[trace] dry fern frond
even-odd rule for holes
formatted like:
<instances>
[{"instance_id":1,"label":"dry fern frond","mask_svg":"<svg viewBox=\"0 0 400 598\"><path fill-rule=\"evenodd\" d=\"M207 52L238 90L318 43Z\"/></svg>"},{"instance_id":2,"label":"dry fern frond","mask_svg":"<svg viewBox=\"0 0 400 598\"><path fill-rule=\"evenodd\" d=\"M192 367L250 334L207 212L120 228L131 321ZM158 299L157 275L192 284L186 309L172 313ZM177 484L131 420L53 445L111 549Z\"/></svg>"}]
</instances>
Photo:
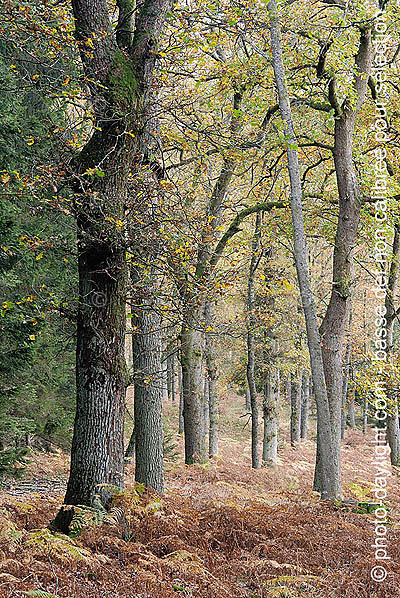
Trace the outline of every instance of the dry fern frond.
<instances>
[{"instance_id":1,"label":"dry fern frond","mask_svg":"<svg viewBox=\"0 0 400 598\"><path fill-rule=\"evenodd\" d=\"M47 529L40 529L29 532L29 537L27 540L26 545L34 549L38 549L45 552L47 554L53 554L58 556L61 560L70 561L71 559L84 560L88 560L91 558L91 554L88 550L77 545L71 537L61 534L52 532Z\"/></svg>"}]
</instances>

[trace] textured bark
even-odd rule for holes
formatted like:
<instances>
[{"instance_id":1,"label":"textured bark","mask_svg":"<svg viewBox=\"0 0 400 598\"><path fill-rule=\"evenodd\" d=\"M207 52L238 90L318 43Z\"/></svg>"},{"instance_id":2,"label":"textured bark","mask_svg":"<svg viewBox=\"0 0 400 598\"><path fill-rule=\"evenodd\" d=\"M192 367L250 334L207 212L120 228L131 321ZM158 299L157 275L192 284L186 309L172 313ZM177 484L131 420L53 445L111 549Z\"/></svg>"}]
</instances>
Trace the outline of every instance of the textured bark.
<instances>
[{"instance_id":1,"label":"textured bark","mask_svg":"<svg viewBox=\"0 0 400 598\"><path fill-rule=\"evenodd\" d=\"M293 376L291 383L291 407L290 430L290 442L292 447L295 448L299 445L300 440L301 424L301 383Z\"/></svg>"},{"instance_id":2,"label":"textured bark","mask_svg":"<svg viewBox=\"0 0 400 598\"><path fill-rule=\"evenodd\" d=\"M341 423L343 352L345 332L350 313L352 288L354 281L354 260L353 255L356 242L361 206L361 197L353 157L353 137L356 118L365 100L369 75L371 71L373 52L371 25L360 30L360 39L357 56L355 60L357 71L354 82L354 89L356 93L356 105L354 106L346 99L341 106L337 105L334 79L330 80L330 100L335 113L334 148L333 153L339 200L339 211L333 255L332 290L328 307L321 325L322 349L326 386L328 394L332 437L332 454L335 462L336 476L340 480L340 465ZM322 443L318 443L317 452L321 450Z\"/></svg>"},{"instance_id":3,"label":"textured bark","mask_svg":"<svg viewBox=\"0 0 400 598\"><path fill-rule=\"evenodd\" d=\"M272 371L268 371L264 385L263 406L263 416L264 424L263 443L262 460L265 465L275 467L277 463L278 435L278 422L277 399L277 386L276 382L277 372L275 372L275 377Z\"/></svg>"},{"instance_id":4,"label":"textured bark","mask_svg":"<svg viewBox=\"0 0 400 598\"><path fill-rule=\"evenodd\" d=\"M204 433L206 438L205 443L206 442L209 431L209 382L207 374L203 376L204 380L203 389L204 400L203 398L204 404Z\"/></svg>"},{"instance_id":5,"label":"textured bark","mask_svg":"<svg viewBox=\"0 0 400 598\"><path fill-rule=\"evenodd\" d=\"M184 431L184 419L183 414L184 404L183 397L182 374L181 360L179 360L178 367L178 378L179 400L179 414L178 433L183 435Z\"/></svg>"},{"instance_id":6,"label":"textured bark","mask_svg":"<svg viewBox=\"0 0 400 598\"><path fill-rule=\"evenodd\" d=\"M171 399L174 403L176 400L176 384L177 380L176 365L175 353L174 352L171 356L170 360L171 376Z\"/></svg>"},{"instance_id":7,"label":"textured bark","mask_svg":"<svg viewBox=\"0 0 400 598\"><path fill-rule=\"evenodd\" d=\"M252 468L259 468L260 464L259 461L258 440L259 436L258 429L259 415L256 386L255 381L255 330L256 326L255 305L255 275L260 259L261 214L257 213L256 218L255 229L252 242L252 248L247 290L247 308L248 312L247 317L247 381L250 395L251 413L251 441L252 463Z\"/></svg>"},{"instance_id":8,"label":"textured bark","mask_svg":"<svg viewBox=\"0 0 400 598\"><path fill-rule=\"evenodd\" d=\"M246 380L245 389L245 407L246 413L250 413L251 409L251 400L249 388Z\"/></svg>"},{"instance_id":9,"label":"textured bark","mask_svg":"<svg viewBox=\"0 0 400 598\"><path fill-rule=\"evenodd\" d=\"M125 307L127 286L126 237L113 223L125 220L129 172L140 149L140 132L144 110L151 85L156 56L147 52L147 43L151 39L154 48L158 40L169 4L168 0L145 0L137 11L135 31L115 34L109 18L107 0L72 0L76 37L79 42L83 69L82 85L90 90L95 127L92 136L73 163L72 185L75 193L78 236L79 307L77 323L77 350L76 354L77 404L71 453L71 467L65 503L92 505L97 494L104 507L108 505L110 494L103 484L123 486L123 427L125 394L127 375L124 359ZM73 511L61 510L53 526L67 532ZM119 2L120 18L126 22L126 2ZM88 171L101 172L99 176L87 176ZM90 38L91 52L87 51Z\"/></svg>"},{"instance_id":10,"label":"textured bark","mask_svg":"<svg viewBox=\"0 0 400 598\"><path fill-rule=\"evenodd\" d=\"M204 428L204 400L202 366L204 343L204 334L199 328L201 319L200 314L191 312L186 318L181 334L182 383L183 387L183 397L184 405L183 409L185 442L185 464L191 464L197 462L201 463L207 461Z\"/></svg>"},{"instance_id":11,"label":"textured bark","mask_svg":"<svg viewBox=\"0 0 400 598\"><path fill-rule=\"evenodd\" d=\"M206 374L208 382L208 400L209 432L209 457L211 458L218 455L218 423L219 417L218 402L218 398L216 386L217 380L217 367L215 357L215 350L212 333L207 331L205 340L206 344L205 354L206 360ZM205 320L207 328L213 328L213 305L208 301L205 307Z\"/></svg>"},{"instance_id":12,"label":"textured bark","mask_svg":"<svg viewBox=\"0 0 400 598\"><path fill-rule=\"evenodd\" d=\"M133 342L134 377L134 405L136 462L135 471L135 480L159 492L163 492L163 460L162 401L162 393L161 380L162 366L161 362L162 354L161 319L157 306L157 288L150 288L146 286L148 293L142 296L140 301L136 291L136 305L132 308ZM153 285L157 277L153 275Z\"/></svg>"},{"instance_id":13,"label":"textured bark","mask_svg":"<svg viewBox=\"0 0 400 598\"><path fill-rule=\"evenodd\" d=\"M318 416L319 460L322 464L320 480L320 490L323 498L336 498L340 496L340 479L336 470L333 449L332 431L330 425L330 414L328 397L326 388L319 330L308 268L308 253L304 225L302 206L302 195L301 180L296 137L294 128L283 63L280 30L276 0L272 0L268 5L270 20L271 43L273 66L279 101L280 111L284 125L285 137L288 145L287 149L288 165L291 193L291 208L294 243L294 253L297 275L305 318L313 381L313 386L316 398ZM317 461L316 468L320 466Z\"/></svg>"},{"instance_id":14,"label":"textured bark","mask_svg":"<svg viewBox=\"0 0 400 598\"><path fill-rule=\"evenodd\" d=\"M125 453L125 458L131 458L135 457L135 428L133 428Z\"/></svg>"},{"instance_id":15,"label":"textured bark","mask_svg":"<svg viewBox=\"0 0 400 598\"><path fill-rule=\"evenodd\" d=\"M301 403L301 412L300 435L301 439L307 438L308 427L309 417L310 395L310 380L309 376L307 372L303 372L302 378Z\"/></svg>"}]
</instances>

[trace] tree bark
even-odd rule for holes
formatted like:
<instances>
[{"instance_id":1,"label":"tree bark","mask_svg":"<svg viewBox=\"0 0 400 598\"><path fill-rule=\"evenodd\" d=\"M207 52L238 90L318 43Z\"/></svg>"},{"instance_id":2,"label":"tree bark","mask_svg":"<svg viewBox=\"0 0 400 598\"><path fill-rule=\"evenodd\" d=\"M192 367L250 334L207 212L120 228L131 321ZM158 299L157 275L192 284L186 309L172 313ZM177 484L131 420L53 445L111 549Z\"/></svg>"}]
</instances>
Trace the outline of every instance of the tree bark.
<instances>
[{"instance_id":1,"label":"tree bark","mask_svg":"<svg viewBox=\"0 0 400 598\"><path fill-rule=\"evenodd\" d=\"M396 313L396 304L399 282L400 237L400 226L396 224L394 234L392 256L386 295L385 299L386 317L386 335L387 347L386 349L387 361L391 362L393 350L393 332ZM400 438L399 415L398 401L397 396L392 396L392 403L388 412L386 424L387 424L386 438L391 450L390 456L392 465L400 466Z\"/></svg>"},{"instance_id":2,"label":"tree bark","mask_svg":"<svg viewBox=\"0 0 400 598\"><path fill-rule=\"evenodd\" d=\"M275 377L271 371L268 371L264 385L263 408L264 431L263 438L263 443L262 460L265 465L275 467L277 463L278 433L277 387L276 378L279 372L275 372Z\"/></svg>"},{"instance_id":3,"label":"tree bark","mask_svg":"<svg viewBox=\"0 0 400 598\"><path fill-rule=\"evenodd\" d=\"M296 448L299 444L300 440L301 426L301 384L293 375L291 383L291 408L290 431L290 441L292 448Z\"/></svg>"},{"instance_id":4,"label":"tree bark","mask_svg":"<svg viewBox=\"0 0 400 598\"><path fill-rule=\"evenodd\" d=\"M183 409L185 442L185 464L191 464L196 462L203 463L207 461L204 427L204 400L202 366L204 343L204 333L199 329L201 320L200 313L191 310L190 314L186 316L181 334L182 383L183 389L183 399L184 405Z\"/></svg>"},{"instance_id":5,"label":"tree bark","mask_svg":"<svg viewBox=\"0 0 400 598\"><path fill-rule=\"evenodd\" d=\"M302 388L301 411L300 435L301 439L307 438L308 426L309 416L310 394L310 380L309 376L307 372L303 372L302 379Z\"/></svg>"},{"instance_id":6,"label":"tree bark","mask_svg":"<svg viewBox=\"0 0 400 598\"><path fill-rule=\"evenodd\" d=\"M255 302L255 275L261 257L260 252L261 224L261 214L257 213L256 218L255 229L252 242L251 260L249 272L247 294L247 308L248 312L247 317L247 381L250 395L251 413L251 429L252 433L251 438L252 467L256 469L260 466L259 461L258 440L259 436L258 431L258 423L259 419L257 395L255 379L255 331L256 327Z\"/></svg>"},{"instance_id":7,"label":"tree bark","mask_svg":"<svg viewBox=\"0 0 400 598\"><path fill-rule=\"evenodd\" d=\"M330 424L330 413L328 397L326 388L319 330L308 268L308 253L304 227L301 180L297 146L283 63L280 30L276 0L272 0L268 5L270 20L271 42L273 67L287 146L288 167L291 192L291 208L294 242L294 252L297 275L305 318L314 389L317 405L319 447L320 445L319 459L321 463L320 489L322 498L337 498L341 495L340 481L333 453L333 439Z\"/></svg>"},{"instance_id":8,"label":"tree bark","mask_svg":"<svg viewBox=\"0 0 400 598\"><path fill-rule=\"evenodd\" d=\"M213 341L212 331L208 329L213 328L214 313L213 306L208 300L205 307L205 322L208 330L206 333L206 347L205 351L206 363L206 368L208 383L209 420L209 457L211 458L218 455L218 423L219 419L218 398L216 386L217 380L217 367L215 357L215 347Z\"/></svg>"},{"instance_id":9,"label":"tree bark","mask_svg":"<svg viewBox=\"0 0 400 598\"><path fill-rule=\"evenodd\" d=\"M82 85L90 90L94 120L93 134L73 163L73 185L75 193L78 234L79 306L77 324L76 376L77 380L77 404L71 455L71 467L65 503L92 505L96 497L107 507L111 496L106 484L123 487L123 429L125 394L127 375L124 359L125 307L127 286L126 231L114 223L124 223L127 199L128 177L136 155L141 149L139 142L143 106L147 103L157 54L148 52L147 44L150 39L155 48L160 35L170 0L145 0L136 13L135 31L113 32L106 0L72 0L76 37L79 43L83 72ZM67 532L74 511L62 509L52 526ZM120 17L125 24L133 22L132 11L126 11L126 3L119 2Z\"/></svg>"},{"instance_id":10,"label":"tree bark","mask_svg":"<svg viewBox=\"0 0 400 598\"><path fill-rule=\"evenodd\" d=\"M132 308L134 377L134 426L136 455L135 480L159 492L163 492L163 466L162 393L161 379L162 373L162 362L161 316L157 304L157 288L152 288L148 296L143 296L140 302L137 290L135 304ZM157 278L153 275L153 284ZM146 290L150 290L147 284Z\"/></svg>"}]
</instances>

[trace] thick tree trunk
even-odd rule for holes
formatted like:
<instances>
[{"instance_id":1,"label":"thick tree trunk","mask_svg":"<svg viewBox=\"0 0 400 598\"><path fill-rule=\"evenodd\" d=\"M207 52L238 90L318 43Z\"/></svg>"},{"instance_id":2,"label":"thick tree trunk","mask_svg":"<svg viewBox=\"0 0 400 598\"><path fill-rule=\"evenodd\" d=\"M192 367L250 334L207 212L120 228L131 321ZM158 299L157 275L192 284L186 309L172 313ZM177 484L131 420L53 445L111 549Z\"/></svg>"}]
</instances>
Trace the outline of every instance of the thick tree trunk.
<instances>
[{"instance_id":1,"label":"thick tree trunk","mask_svg":"<svg viewBox=\"0 0 400 598\"><path fill-rule=\"evenodd\" d=\"M204 377L203 375L204 380L203 393L204 397L203 402L204 400L204 433L207 439L207 436L209 432L209 381L208 376L206 371Z\"/></svg>"},{"instance_id":2,"label":"thick tree trunk","mask_svg":"<svg viewBox=\"0 0 400 598\"><path fill-rule=\"evenodd\" d=\"M302 389L301 410L301 414L300 435L301 439L307 438L308 427L309 415L310 393L310 380L309 376L307 372L303 372L302 379Z\"/></svg>"},{"instance_id":3,"label":"thick tree trunk","mask_svg":"<svg viewBox=\"0 0 400 598\"><path fill-rule=\"evenodd\" d=\"M176 400L176 383L177 379L176 368L176 364L175 353L172 353L170 360L171 374L171 399L174 403Z\"/></svg>"},{"instance_id":4,"label":"thick tree trunk","mask_svg":"<svg viewBox=\"0 0 400 598\"><path fill-rule=\"evenodd\" d=\"M148 52L148 41L156 49L170 0L150 0L138 8L134 18L126 2L118 3L119 19L129 26L114 35L106 0L72 0L75 34L79 44L83 69L82 86L90 89L95 125L92 136L73 164L78 232L79 304L77 327L76 375L77 381L77 405L71 454L71 467L65 503L91 505L97 495L104 506L108 505L110 494L103 484L123 486L123 438L125 394L127 375L124 359L124 340L126 325L125 307L127 279L126 256L126 231L121 231L115 223L125 221L128 179L133 160L141 150L137 134L143 117L143 107L147 105L156 59L156 51ZM53 525L67 532L73 512L61 510Z\"/></svg>"},{"instance_id":5,"label":"thick tree trunk","mask_svg":"<svg viewBox=\"0 0 400 598\"><path fill-rule=\"evenodd\" d=\"M300 440L301 426L301 404L302 400L301 385L298 379L292 376L291 387L291 407L290 430L290 442L292 447L295 448L299 445Z\"/></svg>"},{"instance_id":6,"label":"thick tree trunk","mask_svg":"<svg viewBox=\"0 0 400 598\"><path fill-rule=\"evenodd\" d=\"M348 100L338 107L334 79L330 83L330 99L336 114L334 137L334 159L339 200L339 211L333 255L332 291L327 310L320 329L322 341L322 349L326 386L328 395L332 436L332 452L337 479L340 479L341 429L341 417L343 374L343 349L346 326L350 316L352 287L354 280L354 261L353 254L357 236L361 205L361 197L353 160L353 139L356 117L365 100L369 75L371 70L373 51L371 32L371 26L360 30L360 41L356 61L357 72L354 83L356 94L356 104L353 108ZM322 444L318 443L317 452L321 449Z\"/></svg>"},{"instance_id":7,"label":"thick tree trunk","mask_svg":"<svg viewBox=\"0 0 400 598\"><path fill-rule=\"evenodd\" d=\"M278 421L277 398L278 400L276 378L279 372L275 372L275 380L272 372L268 370L264 384L263 407L264 433L263 434L263 447L262 456L263 464L275 467L277 463L278 435Z\"/></svg>"},{"instance_id":8,"label":"thick tree trunk","mask_svg":"<svg viewBox=\"0 0 400 598\"><path fill-rule=\"evenodd\" d=\"M306 325L313 381L313 385L316 398L318 415L319 461L321 465L320 487L322 498L338 498L341 492L340 481L335 463L332 431L330 425L330 416L329 403L326 389L321 347L321 342L313 296L308 269L308 255L302 208L302 194L300 170L298 158L297 142L294 130L290 104L287 88L283 63L280 30L276 0L271 0L267 7L270 17L271 42L273 66L278 93L280 110L284 126L285 137L287 142L288 167L291 191L291 207L294 241L294 252L296 268Z\"/></svg>"}]
</instances>

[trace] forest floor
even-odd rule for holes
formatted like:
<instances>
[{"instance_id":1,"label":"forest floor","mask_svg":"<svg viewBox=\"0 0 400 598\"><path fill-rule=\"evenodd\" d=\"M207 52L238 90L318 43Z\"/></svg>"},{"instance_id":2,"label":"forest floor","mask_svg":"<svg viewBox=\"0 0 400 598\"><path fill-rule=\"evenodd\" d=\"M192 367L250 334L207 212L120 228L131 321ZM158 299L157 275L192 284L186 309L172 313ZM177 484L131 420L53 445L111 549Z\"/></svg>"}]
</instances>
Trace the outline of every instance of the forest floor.
<instances>
[{"instance_id":1,"label":"forest floor","mask_svg":"<svg viewBox=\"0 0 400 598\"><path fill-rule=\"evenodd\" d=\"M376 564L373 547L374 514L352 512L352 505L321 502L312 490L315 441L305 440L296 451L286 441L280 440L278 469L262 468L256 471L250 468L249 428L243 415L243 399L231 394L222 400L220 456L208 465L186 467L181 456L166 464L166 494L160 497L153 493L138 494L133 485L133 465L127 467L126 492L118 498L112 514L101 524L89 526L78 538L71 538L49 532L46 527L61 505L68 468L68 457L60 452L52 455L33 454L24 480L4 486L0 493L0 597L84 598L266 598L273 597L308 598L379 598L400 597L400 485L397 471L390 478L388 492L390 515L387 537L389 560L384 564L389 572L387 579L379 584L370 579L370 570ZM374 477L372 430L366 440L358 430L349 430L343 445L343 485L345 498L359 499ZM165 408L166 427L170 432L177 427L177 406L169 403ZM280 438L288 439L288 425L283 422ZM94 517L90 512L82 512L82 523ZM126 518L121 518L120 503L125 505ZM182 439L177 436L176 442L182 451Z\"/></svg>"}]
</instances>

